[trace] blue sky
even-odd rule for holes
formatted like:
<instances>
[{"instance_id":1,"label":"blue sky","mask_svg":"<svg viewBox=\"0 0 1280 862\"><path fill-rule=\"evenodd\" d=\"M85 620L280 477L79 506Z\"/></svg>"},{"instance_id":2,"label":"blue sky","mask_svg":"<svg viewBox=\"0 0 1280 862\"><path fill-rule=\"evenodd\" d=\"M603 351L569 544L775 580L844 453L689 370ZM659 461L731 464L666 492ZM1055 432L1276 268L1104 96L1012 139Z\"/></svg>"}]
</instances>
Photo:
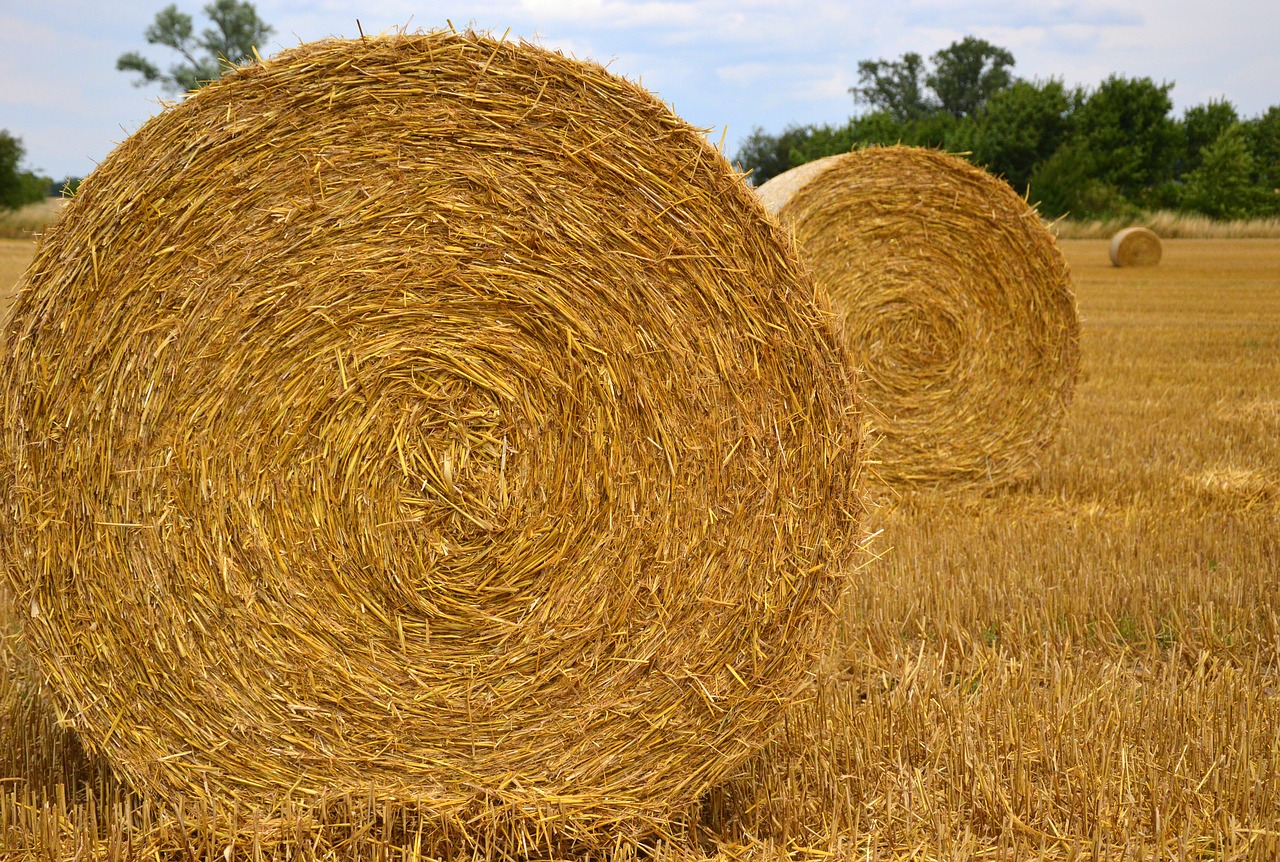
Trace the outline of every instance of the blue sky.
<instances>
[{"instance_id":1,"label":"blue sky","mask_svg":"<svg viewBox=\"0 0 1280 862\"><path fill-rule=\"evenodd\" d=\"M262 0L254 5L276 32L262 54L326 36L358 36L356 20L367 34L398 27L433 29L451 23L531 41L605 64L614 72L645 84L692 124L709 129L717 142L723 133L729 154L756 125L775 133L791 123L839 123L856 111L847 90L855 84L858 60L897 57L910 50L927 55L966 35L976 35L1014 52L1017 75L1030 78L1059 77L1069 85L1094 85L1111 73L1174 82L1175 113L1217 97L1231 100L1244 117L1256 115L1280 101L1280 3L1239 0L1077 0L955 0L861 0L789 2L766 0L479 0L469 4L400 0ZM27 151L25 166L51 176L83 175L161 106L159 88L136 88L132 76L114 70L118 55L139 49L164 66L174 55L146 45L141 34L167 0L0 0L0 127L21 138ZM179 7L201 19L202 0L180 0Z\"/></svg>"}]
</instances>

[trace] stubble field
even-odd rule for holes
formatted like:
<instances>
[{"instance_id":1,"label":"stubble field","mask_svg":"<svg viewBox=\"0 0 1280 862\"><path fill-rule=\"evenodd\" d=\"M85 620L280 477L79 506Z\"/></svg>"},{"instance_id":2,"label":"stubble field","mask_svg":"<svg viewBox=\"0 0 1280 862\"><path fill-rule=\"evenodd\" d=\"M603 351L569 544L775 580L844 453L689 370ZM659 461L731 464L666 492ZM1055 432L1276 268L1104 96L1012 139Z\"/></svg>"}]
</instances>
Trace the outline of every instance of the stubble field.
<instances>
[{"instance_id":1,"label":"stubble field","mask_svg":"<svg viewBox=\"0 0 1280 862\"><path fill-rule=\"evenodd\" d=\"M740 778L709 795L694 846L670 845L652 852L657 859L722 854L729 858L973 859L1280 859L1280 240L1172 240L1155 269L1114 269L1104 240L1063 241L1072 268L1082 319L1083 370L1067 424L1032 480L998 493L950 498L887 495L871 518L877 556L855 574L839 638L812 700ZM82 756L38 702L14 627L0 612L0 858L131 858L156 849L162 858L252 858L251 849L203 839L189 811L190 842L172 828L173 814L129 807L104 770ZM360 850L277 849L274 858L412 858L412 851L366 835ZM32 244L0 241L0 292L7 292Z\"/></svg>"}]
</instances>

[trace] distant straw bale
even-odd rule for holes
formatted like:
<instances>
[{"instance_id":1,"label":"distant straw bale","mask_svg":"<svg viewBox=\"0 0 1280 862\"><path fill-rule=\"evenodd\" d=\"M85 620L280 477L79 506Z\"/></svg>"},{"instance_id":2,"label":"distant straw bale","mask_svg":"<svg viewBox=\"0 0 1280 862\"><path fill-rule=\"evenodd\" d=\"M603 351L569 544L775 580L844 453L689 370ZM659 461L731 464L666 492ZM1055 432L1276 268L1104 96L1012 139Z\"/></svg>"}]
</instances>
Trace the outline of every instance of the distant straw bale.
<instances>
[{"instance_id":1,"label":"distant straw bale","mask_svg":"<svg viewBox=\"0 0 1280 862\"><path fill-rule=\"evenodd\" d=\"M1159 236L1150 229L1142 227L1131 227L1120 230L1112 237L1109 248L1110 258L1115 267L1133 267L1154 266L1158 264L1162 255L1162 245Z\"/></svg>"},{"instance_id":2,"label":"distant straw bale","mask_svg":"<svg viewBox=\"0 0 1280 862\"><path fill-rule=\"evenodd\" d=\"M1079 362L1078 317L1065 258L1033 209L1005 183L959 158L916 147L877 147L815 161L773 178L758 190L760 198L792 231L819 284L828 291L846 343L865 379L862 390L875 431L873 470L888 484L951 488L1002 483L1026 476L1063 421L1074 387Z\"/></svg>"},{"instance_id":3,"label":"distant straw bale","mask_svg":"<svg viewBox=\"0 0 1280 862\"><path fill-rule=\"evenodd\" d=\"M150 120L103 161L43 240L6 329L1 434L15 473L1 523L7 578L32 649L85 743L143 792L257 804L291 792L413 802L438 826L472 836L497 823L526 843L557 833L596 848L665 824L766 743L809 679L858 544L861 421L847 357L791 248L715 148L650 94L590 63L476 34L435 33L307 44L218 81Z\"/></svg>"}]
</instances>

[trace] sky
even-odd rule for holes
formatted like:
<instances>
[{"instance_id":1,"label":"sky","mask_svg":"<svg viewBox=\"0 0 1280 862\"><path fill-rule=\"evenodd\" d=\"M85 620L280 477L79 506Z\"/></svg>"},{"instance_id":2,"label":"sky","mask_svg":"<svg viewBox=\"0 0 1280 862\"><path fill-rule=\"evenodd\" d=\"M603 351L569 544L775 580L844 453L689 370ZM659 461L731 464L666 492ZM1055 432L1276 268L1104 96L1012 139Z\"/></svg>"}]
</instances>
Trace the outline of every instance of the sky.
<instances>
[{"instance_id":1,"label":"sky","mask_svg":"<svg viewBox=\"0 0 1280 862\"><path fill-rule=\"evenodd\" d=\"M1067 85L1093 87L1112 73L1173 83L1174 114L1212 99L1229 99L1246 118L1280 102L1280 4L1270 0L903 0L517 0L477 0L468 4L420 0L262 0L253 5L276 33L259 52L265 56L302 42L333 36L353 37L396 29L474 28L604 64L613 72L647 87L732 155L756 126L775 134L791 124L840 123L859 110L847 90L857 84L857 64L863 59L896 59L910 50L927 56L970 34L1012 51L1016 75L1030 79L1061 78ZM115 70L118 56L137 50L165 68L177 54L145 43L143 32L167 0L0 0L0 128L21 139L27 154L22 167L56 179L85 175L171 97L156 86L135 87L136 76ZM203 26L202 0L178 0L177 5Z\"/></svg>"}]
</instances>

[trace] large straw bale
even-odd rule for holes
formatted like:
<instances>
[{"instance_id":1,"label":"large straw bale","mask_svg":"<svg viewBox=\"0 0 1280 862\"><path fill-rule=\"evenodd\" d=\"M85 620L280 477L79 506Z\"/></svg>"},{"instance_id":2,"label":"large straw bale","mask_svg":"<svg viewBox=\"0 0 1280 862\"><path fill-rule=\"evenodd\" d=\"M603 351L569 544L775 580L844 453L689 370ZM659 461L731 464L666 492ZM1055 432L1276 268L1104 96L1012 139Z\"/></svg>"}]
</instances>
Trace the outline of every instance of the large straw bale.
<instances>
[{"instance_id":1,"label":"large straw bale","mask_svg":"<svg viewBox=\"0 0 1280 862\"><path fill-rule=\"evenodd\" d=\"M650 94L590 63L476 34L434 33L308 44L220 80L153 118L105 159L42 241L6 331L2 445L15 470L3 517L5 573L32 649L85 744L145 793L248 804L324 793L405 802L464 831L505 823L530 840L556 832L595 846L661 826L766 743L809 679L858 544L860 423L847 356L795 253L716 149Z\"/></svg>"},{"instance_id":2,"label":"large straw bale","mask_svg":"<svg viewBox=\"0 0 1280 862\"><path fill-rule=\"evenodd\" d=\"M1034 210L1005 183L961 159L933 150L898 146L869 148L809 163L769 180L757 193L792 231L819 284L829 292L846 344L864 375L863 393L875 427L875 471L888 485L956 488L1004 483L1026 475L1062 422L1071 397L1079 363L1077 312L1065 260Z\"/></svg>"},{"instance_id":3,"label":"large straw bale","mask_svg":"<svg viewBox=\"0 0 1280 862\"><path fill-rule=\"evenodd\" d=\"M1144 227L1135 226L1120 230L1112 237L1109 247L1110 260L1115 267L1156 266L1162 257L1162 244L1158 235L1153 231Z\"/></svg>"}]
</instances>

